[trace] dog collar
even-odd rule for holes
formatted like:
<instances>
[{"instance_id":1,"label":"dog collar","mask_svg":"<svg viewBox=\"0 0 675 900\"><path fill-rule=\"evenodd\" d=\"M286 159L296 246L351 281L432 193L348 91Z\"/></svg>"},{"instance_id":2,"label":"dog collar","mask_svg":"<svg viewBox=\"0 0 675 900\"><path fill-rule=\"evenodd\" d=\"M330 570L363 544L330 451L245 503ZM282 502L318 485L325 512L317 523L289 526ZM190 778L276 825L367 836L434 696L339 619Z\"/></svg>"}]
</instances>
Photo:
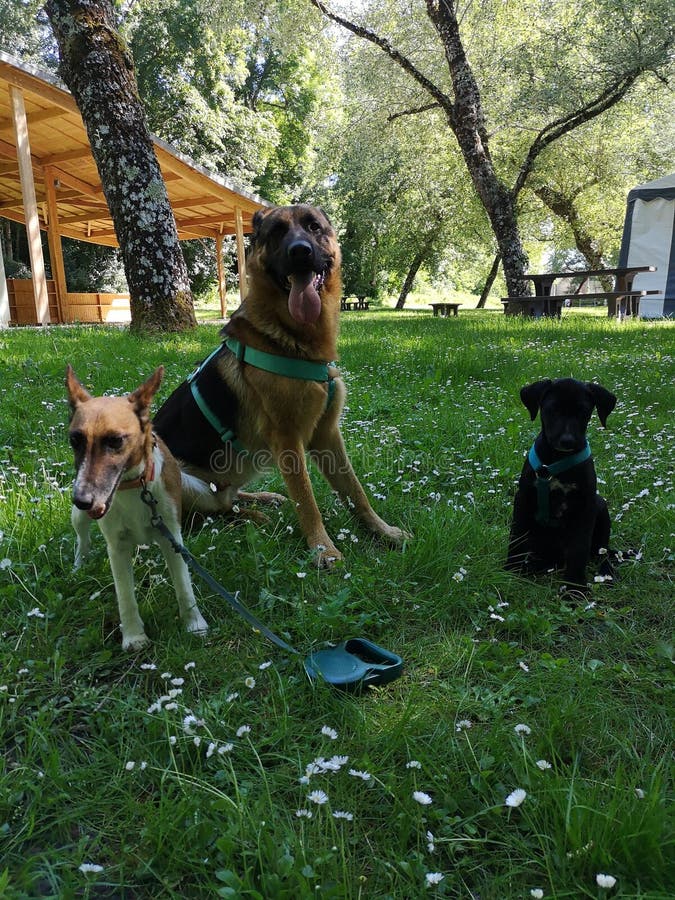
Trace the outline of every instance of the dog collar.
<instances>
[{"instance_id":1,"label":"dog collar","mask_svg":"<svg viewBox=\"0 0 675 900\"><path fill-rule=\"evenodd\" d=\"M143 473L136 478L120 482L117 487L117 491L121 491L140 488L154 480L155 468L154 456L148 459Z\"/></svg>"},{"instance_id":2,"label":"dog collar","mask_svg":"<svg viewBox=\"0 0 675 900\"><path fill-rule=\"evenodd\" d=\"M584 448L576 453L549 464L543 464L540 459L533 444L528 453L528 460L536 475L537 507L536 519L540 524L549 525L553 524L550 520L550 485L553 477L584 462L591 457L590 443L586 441Z\"/></svg>"}]
</instances>

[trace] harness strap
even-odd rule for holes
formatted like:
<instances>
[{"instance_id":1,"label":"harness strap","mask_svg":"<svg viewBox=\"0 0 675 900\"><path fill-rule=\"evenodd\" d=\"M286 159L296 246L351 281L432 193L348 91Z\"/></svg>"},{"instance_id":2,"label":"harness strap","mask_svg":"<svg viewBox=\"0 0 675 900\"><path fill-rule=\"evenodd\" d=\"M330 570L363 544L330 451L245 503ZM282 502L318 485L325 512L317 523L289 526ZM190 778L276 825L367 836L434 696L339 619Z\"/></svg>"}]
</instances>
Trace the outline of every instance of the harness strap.
<instances>
[{"instance_id":1,"label":"harness strap","mask_svg":"<svg viewBox=\"0 0 675 900\"><path fill-rule=\"evenodd\" d=\"M295 379L322 382L329 382L333 380L329 374L329 364L280 356L261 351L244 344L233 338L227 338L225 344L234 354L239 361L271 373Z\"/></svg>"},{"instance_id":2,"label":"harness strap","mask_svg":"<svg viewBox=\"0 0 675 900\"><path fill-rule=\"evenodd\" d=\"M335 379L330 375L328 363L315 362L278 356L245 345L233 338L227 338L224 344L236 357L239 361L274 374L301 380L314 381L327 384L327 394L326 409L332 404L336 388ZM205 368L224 348L220 345L188 376L187 381L196 404L206 419L219 436L222 443L230 443L235 451L244 454L248 452L239 440L231 427L224 425L205 399L199 389L198 377Z\"/></svg>"},{"instance_id":3,"label":"harness strap","mask_svg":"<svg viewBox=\"0 0 675 900\"><path fill-rule=\"evenodd\" d=\"M223 443L230 443L235 451L241 453L248 453L236 436L234 431L230 426L224 425L208 404L199 389L197 377L222 349L222 345L214 350L187 378L193 398L201 412L218 435Z\"/></svg>"},{"instance_id":4,"label":"harness strap","mask_svg":"<svg viewBox=\"0 0 675 900\"><path fill-rule=\"evenodd\" d=\"M543 464L540 459L533 444L528 453L528 460L536 476L535 486L537 493L537 510L536 519L540 524L549 525L555 524L550 519L550 484L553 477L584 462L591 457L591 450L590 445L587 440L584 448L571 456L563 458L550 464Z\"/></svg>"}]
</instances>

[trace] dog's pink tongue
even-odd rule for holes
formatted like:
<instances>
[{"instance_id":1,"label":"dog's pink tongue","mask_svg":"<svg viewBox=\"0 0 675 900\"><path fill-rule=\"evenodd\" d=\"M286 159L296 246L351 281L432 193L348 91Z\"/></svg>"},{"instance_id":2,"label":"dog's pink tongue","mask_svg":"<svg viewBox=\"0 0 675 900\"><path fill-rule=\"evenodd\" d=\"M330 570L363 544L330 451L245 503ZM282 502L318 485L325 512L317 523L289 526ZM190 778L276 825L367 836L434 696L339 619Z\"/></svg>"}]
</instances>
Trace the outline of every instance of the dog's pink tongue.
<instances>
[{"instance_id":1,"label":"dog's pink tongue","mask_svg":"<svg viewBox=\"0 0 675 900\"><path fill-rule=\"evenodd\" d=\"M289 313L295 320L302 324L311 324L317 321L321 312L321 299L313 284L314 278L314 273L310 272L304 275L290 275L291 287L288 302Z\"/></svg>"}]
</instances>

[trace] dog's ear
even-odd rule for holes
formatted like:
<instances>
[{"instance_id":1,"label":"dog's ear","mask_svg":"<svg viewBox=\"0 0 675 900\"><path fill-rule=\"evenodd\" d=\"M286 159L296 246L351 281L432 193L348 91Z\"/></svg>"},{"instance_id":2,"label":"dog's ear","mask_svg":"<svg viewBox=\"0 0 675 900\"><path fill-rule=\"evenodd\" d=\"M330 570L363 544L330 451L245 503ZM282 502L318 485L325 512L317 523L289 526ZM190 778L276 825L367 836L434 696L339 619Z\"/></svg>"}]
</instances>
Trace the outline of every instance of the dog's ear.
<instances>
[{"instance_id":1,"label":"dog's ear","mask_svg":"<svg viewBox=\"0 0 675 900\"><path fill-rule=\"evenodd\" d=\"M141 385L136 390L129 394L127 398L134 408L135 411L141 420L145 421L153 398L160 386L164 372L164 366L159 366L151 376Z\"/></svg>"},{"instance_id":2,"label":"dog's ear","mask_svg":"<svg viewBox=\"0 0 675 900\"><path fill-rule=\"evenodd\" d=\"M544 379L521 388L520 393L521 401L530 413L532 421L535 419L539 410L541 399L544 393L552 384L551 379Z\"/></svg>"},{"instance_id":3,"label":"dog's ear","mask_svg":"<svg viewBox=\"0 0 675 900\"><path fill-rule=\"evenodd\" d=\"M72 411L74 411L77 405L85 402L91 399L91 394L83 387L70 364L67 364L65 382L68 395L68 401Z\"/></svg>"},{"instance_id":4,"label":"dog's ear","mask_svg":"<svg viewBox=\"0 0 675 900\"><path fill-rule=\"evenodd\" d=\"M606 426L606 420L615 407L617 400L616 396L602 386L591 382L587 382L587 386L590 391L597 410L598 416L604 428Z\"/></svg>"},{"instance_id":5,"label":"dog's ear","mask_svg":"<svg viewBox=\"0 0 675 900\"><path fill-rule=\"evenodd\" d=\"M317 208L324 218L330 227L333 228L332 222L323 207L317 207Z\"/></svg>"},{"instance_id":6,"label":"dog's ear","mask_svg":"<svg viewBox=\"0 0 675 900\"><path fill-rule=\"evenodd\" d=\"M252 235L254 239L257 235L264 219L268 214L271 210L271 208L264 209L258 209L253 216L252 221L253 231Z\"/></svg>"}]
</instances>

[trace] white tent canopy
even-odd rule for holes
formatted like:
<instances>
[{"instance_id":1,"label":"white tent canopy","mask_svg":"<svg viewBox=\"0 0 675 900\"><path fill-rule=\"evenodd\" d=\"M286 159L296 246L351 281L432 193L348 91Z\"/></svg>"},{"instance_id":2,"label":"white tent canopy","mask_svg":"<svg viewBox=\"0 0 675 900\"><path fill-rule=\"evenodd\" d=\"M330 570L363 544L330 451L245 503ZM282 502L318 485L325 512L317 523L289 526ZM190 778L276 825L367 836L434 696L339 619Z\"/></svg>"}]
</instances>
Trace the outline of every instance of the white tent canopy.
<instances>
[{"instance_id":1,"label":"white tent canopy","mask_svg":"<svg viewBox=\"0 0 675 900\"><path fill-rule=\"evenodd\" d=\"M627 208L618 266L641 265L653 265L658 271L638 274L633 283L634 289L654 289L661 292L663 296L645 297L640 299L640 316L646 318L675 317L675 173L636 187L628 193Z\"/></svg>"}]
</instances>

